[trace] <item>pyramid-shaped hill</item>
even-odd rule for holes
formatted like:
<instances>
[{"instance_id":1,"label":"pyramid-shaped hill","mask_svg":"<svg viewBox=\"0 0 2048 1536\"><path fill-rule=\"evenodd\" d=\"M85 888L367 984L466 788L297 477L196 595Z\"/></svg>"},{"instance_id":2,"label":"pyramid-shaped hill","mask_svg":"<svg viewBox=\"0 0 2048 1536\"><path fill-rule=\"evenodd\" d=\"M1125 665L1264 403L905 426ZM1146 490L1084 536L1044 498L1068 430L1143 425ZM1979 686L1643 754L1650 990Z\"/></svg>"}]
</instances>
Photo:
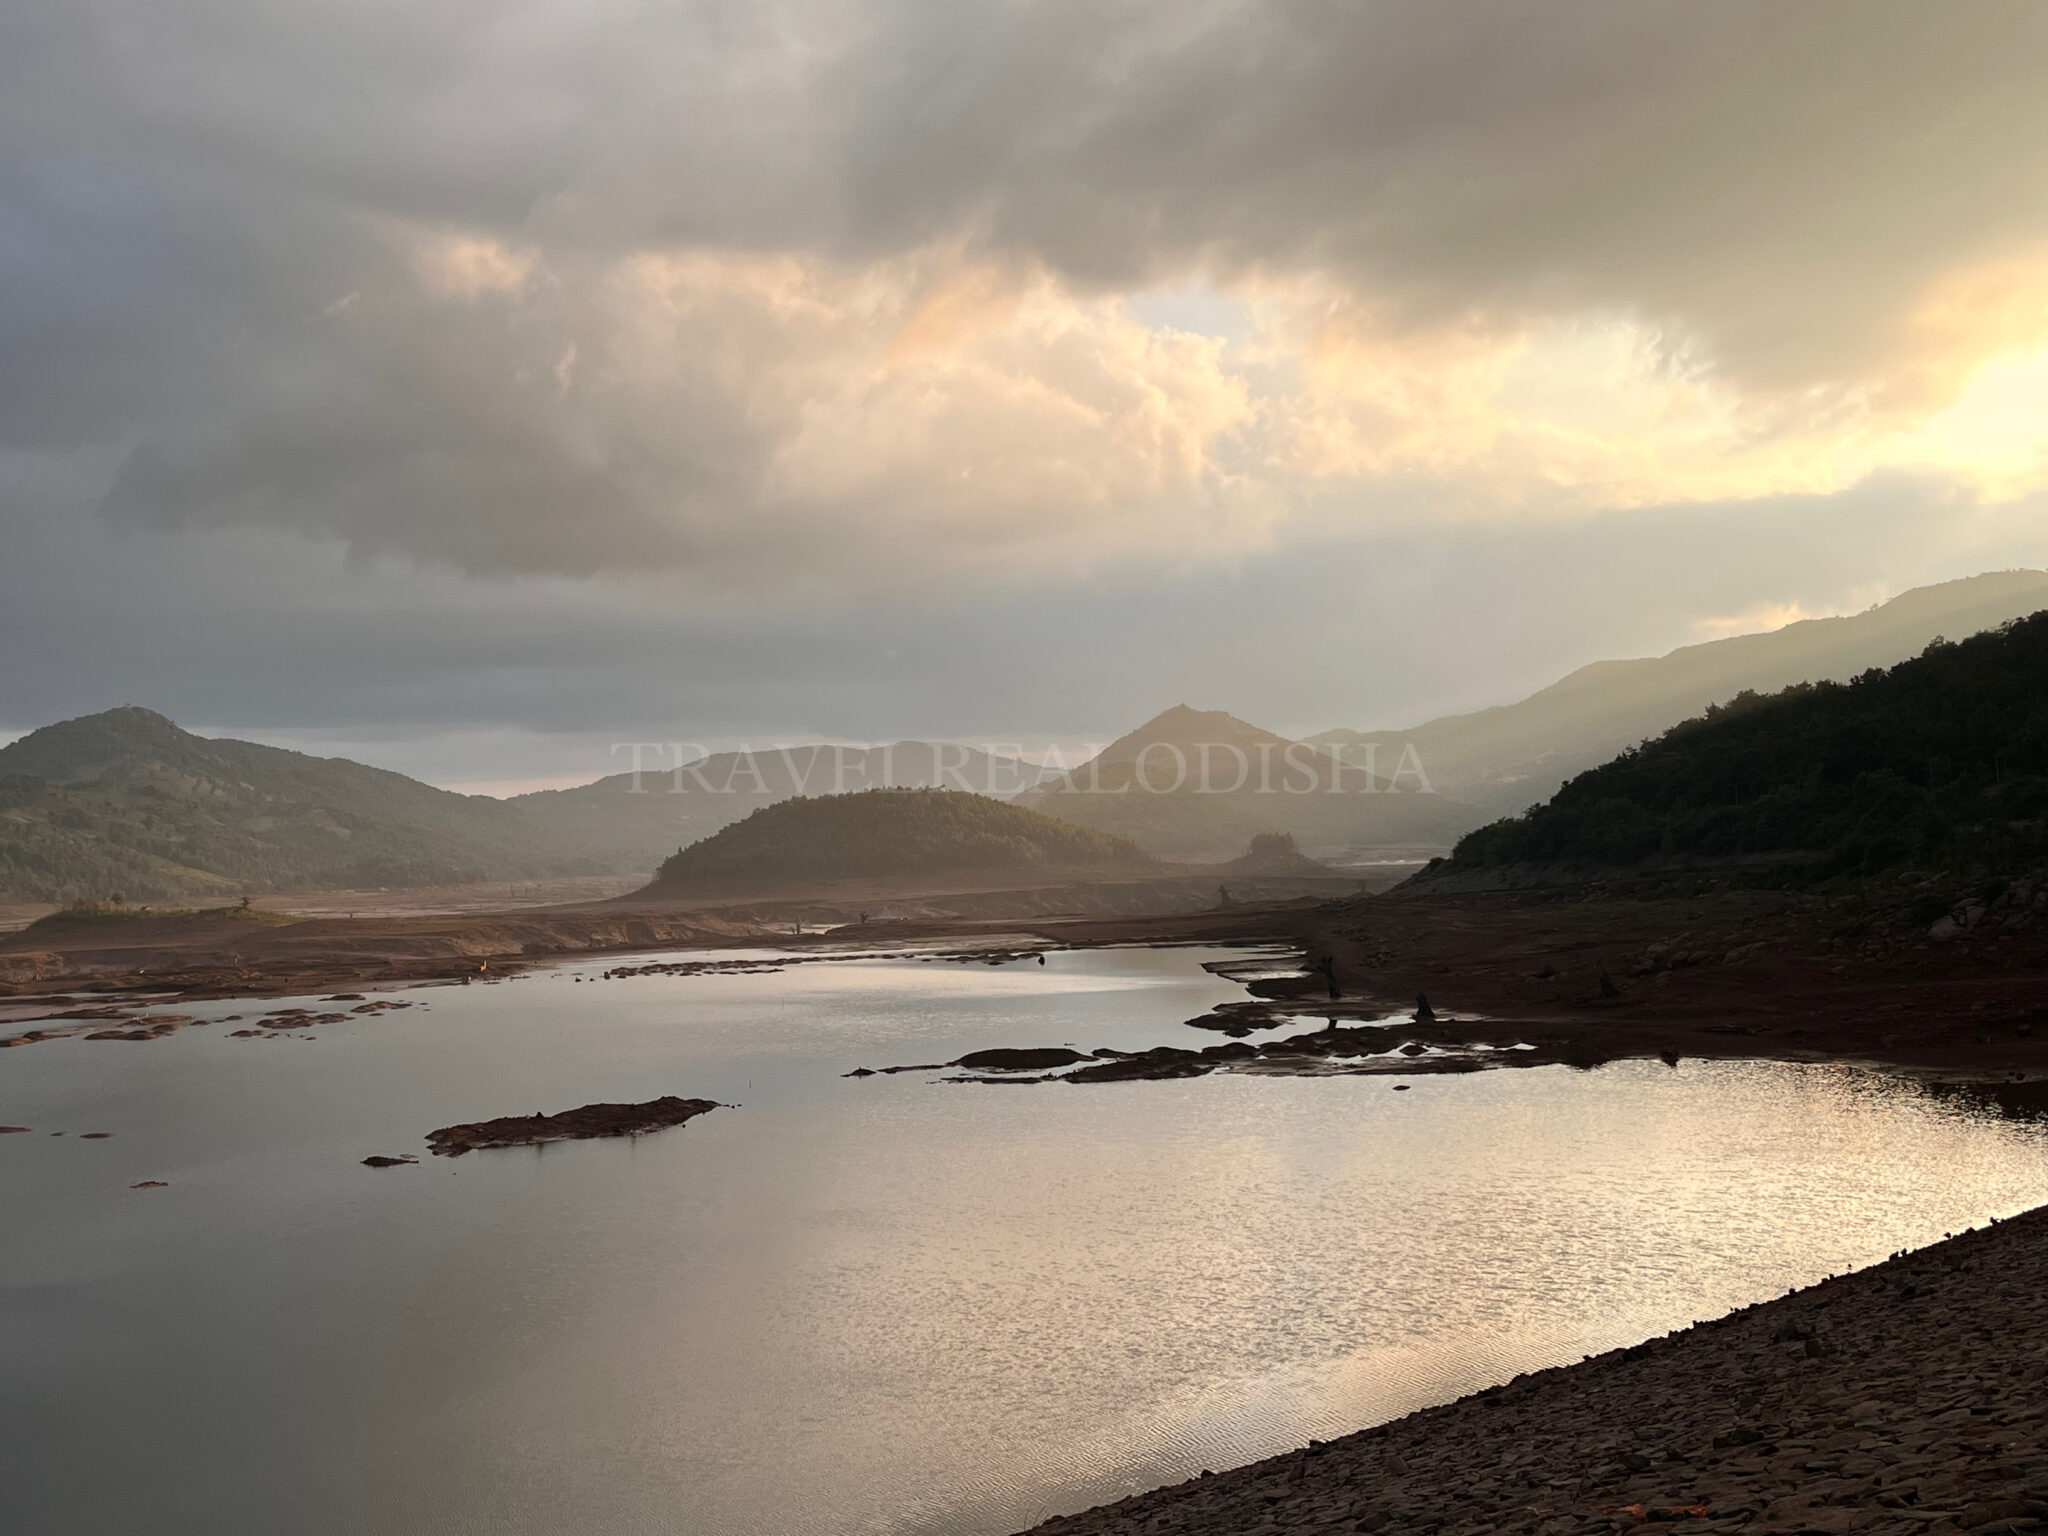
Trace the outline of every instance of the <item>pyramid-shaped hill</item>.
<instances>
[{"instance_id":1,"label":"pyramid-shaped hill","mask_svg":"<svg viewBox=\"0 0 2048 1536\"><path fill-rule=\"evenodd\" d=\"M1233 760L1232 748L1254 761L1267 754L1283 754L1289 739L1255 726L1224 711L1201 711L1181 703L1166 710L1109 745L1091 762L1102 767L1159 759L1163 765L1172 759L1175 748L1193 764L1206 750L1213 760Z\"/></svg>"},{"instance_id":2,"label":"pyramid-shaped hill","mask_svg":"<svg viewBox=\"0 0 2048 1536\"><path fill-rule=\"evenodd\" d=\"M1403 768L1398 752L1388 754L1376 773L1342 762L1311 744L1291 740L1229 714L1177 705L1123 736L1072 771L1018 797L1018 803L1080 825L1129 837L1161 858L1209 862L1231 860L1261 833L1285 833L1315 856L1343 856L1372 851L1441 851L1479 820L1467 807L1435 791L1425 772Z\"/></svg>"},{"instance_id":3,"label":"pyramid-shaped hill","mask_svg":"<svg viewBox=\"0 0 2048 1536\"><path fill-rule=\"evenodd\" d=\"M644 896L691 896L788 892L840 885L916 886L986 880L995 883L1143 878L1159 872L1159 863L1129 839L1070 824L1020 806L965 792L939 789L876 789L851 794L789 799L766 807L666 859Z\"/></svg>"},{"instance_id":4,"label":"pyramid-shaped hill","mask_svg":"<svg viewBox=\"0 0 2048 1536\"><path fill-rule=\"evenodd\" d=\"M1302 853L1291 834L1270 832L1255 835L1243 856L1216 867L1219 873L1262 876L1326 877L1338 873L1329 866Z\"/></svg>"}]
</instances>

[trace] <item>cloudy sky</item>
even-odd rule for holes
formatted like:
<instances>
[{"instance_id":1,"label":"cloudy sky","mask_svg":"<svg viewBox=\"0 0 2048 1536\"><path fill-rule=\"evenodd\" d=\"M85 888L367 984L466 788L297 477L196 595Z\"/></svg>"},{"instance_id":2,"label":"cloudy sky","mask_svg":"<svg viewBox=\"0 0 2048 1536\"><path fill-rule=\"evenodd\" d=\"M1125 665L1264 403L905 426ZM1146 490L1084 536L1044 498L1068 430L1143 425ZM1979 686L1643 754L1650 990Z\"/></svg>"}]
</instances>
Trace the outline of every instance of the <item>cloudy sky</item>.
<instances>
[{"instance_id":1,"label":"cloudy sky","mask_svg":"<svg viewBox=\"0 0 2048 1536\"><path fill-rule=\"evenodd\" d=\"M1100 739L1180 700L1289 730L1402 723L1517 696L1580 663L1867 605L1913 584L2048 559L2048 16L2033 0L1936 7L1919 0L1402 0L437 0L14 0L0 26L0 734L127 701L157 706L190 726L355 755L458 785L592 777L620 739Z\"/></svg>"}]
</instances>

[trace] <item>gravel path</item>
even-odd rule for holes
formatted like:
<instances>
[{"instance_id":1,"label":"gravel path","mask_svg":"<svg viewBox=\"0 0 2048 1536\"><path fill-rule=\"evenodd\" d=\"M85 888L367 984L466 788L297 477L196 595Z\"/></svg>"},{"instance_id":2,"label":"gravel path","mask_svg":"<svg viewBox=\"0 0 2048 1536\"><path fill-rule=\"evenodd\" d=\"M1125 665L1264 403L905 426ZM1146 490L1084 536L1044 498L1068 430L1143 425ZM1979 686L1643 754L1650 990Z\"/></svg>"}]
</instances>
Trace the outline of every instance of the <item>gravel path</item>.
<instances>
[{"instance_id":1,"label":"gravel path","mask_svg":"<svg viewBox=\"0 0 2048 1536\"><path fill-rule=\"evenodd\" d=\"M1837 1533L2048 1532L2048 1206L2014 1219L1659 1339L1506 1384L1345 1438L1042 1524L1044 1536L1325 1533L1562 1533L1624 1531L1645 1523L1672 1532Z\"/></svg>"}]
</instances>

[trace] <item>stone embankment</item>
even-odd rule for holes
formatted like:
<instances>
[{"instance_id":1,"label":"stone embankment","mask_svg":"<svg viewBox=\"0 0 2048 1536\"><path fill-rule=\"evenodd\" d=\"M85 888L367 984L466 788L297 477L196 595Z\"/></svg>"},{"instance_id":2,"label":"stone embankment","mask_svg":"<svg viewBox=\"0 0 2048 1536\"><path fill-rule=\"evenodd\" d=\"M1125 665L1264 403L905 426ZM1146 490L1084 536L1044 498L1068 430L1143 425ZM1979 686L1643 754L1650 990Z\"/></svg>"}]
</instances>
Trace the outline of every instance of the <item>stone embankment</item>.
<instances>
[{"instance_id":1,"label":"stone embankment","mask_svg":"<svg viewBox=\"0 0 2048 1536\"><path fill-rule=\"evenodd\" d=\"M1038 1536L1349 1536L1349 1532L1449 1536L1655 1531L1901 1535L2048 1530L2048 1207L1639 1346L1547 1371L1332 1442L1044 1523Z\"/></svg>"}]
</instances>

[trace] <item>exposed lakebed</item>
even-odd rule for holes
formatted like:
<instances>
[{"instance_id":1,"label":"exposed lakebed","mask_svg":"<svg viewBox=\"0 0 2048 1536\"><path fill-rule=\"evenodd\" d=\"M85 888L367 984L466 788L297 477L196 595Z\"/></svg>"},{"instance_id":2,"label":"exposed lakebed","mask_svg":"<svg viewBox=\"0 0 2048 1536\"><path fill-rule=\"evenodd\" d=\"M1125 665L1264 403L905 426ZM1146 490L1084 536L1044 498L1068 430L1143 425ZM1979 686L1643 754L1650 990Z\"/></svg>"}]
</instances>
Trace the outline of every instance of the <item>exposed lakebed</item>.
<instances>
[{"instance_id":1,"label":"exposed lakebed","mask_svg":"<svg viewBox=\"0 0 2048 1536\"><path fill-rule=\"evenodd\" d=\"M601 964L400 995L418 1005L249 1039L203 1025L249 1004L179 1005L202 1023L138 1046L56 1040L0 1058L0 1157L0 1424L13 1516L33 1531L645 1533L1007 1532L1048 1514L1339 1432L1531 1368L1632 1341L2048 1198L2048 1140L2037 1123L1850 1069L1727 1062L1413 1076L1267 1076L1245 1072L1000 1094L915 1072L848 1079L855 1067L949 1061L989 1048L1141 1051L1214 1042L1183 1023L1245 993L1201 968L1214 949L1080 950L990 966L918 954L777 968L774 953L687 957L603 982ZM365 1154L418 1154L427 1131L576 1105L643 1104L669 1094L734 1106L655 1135L490 1150L374 1171Z\"/></svg>"}]
</instances>

